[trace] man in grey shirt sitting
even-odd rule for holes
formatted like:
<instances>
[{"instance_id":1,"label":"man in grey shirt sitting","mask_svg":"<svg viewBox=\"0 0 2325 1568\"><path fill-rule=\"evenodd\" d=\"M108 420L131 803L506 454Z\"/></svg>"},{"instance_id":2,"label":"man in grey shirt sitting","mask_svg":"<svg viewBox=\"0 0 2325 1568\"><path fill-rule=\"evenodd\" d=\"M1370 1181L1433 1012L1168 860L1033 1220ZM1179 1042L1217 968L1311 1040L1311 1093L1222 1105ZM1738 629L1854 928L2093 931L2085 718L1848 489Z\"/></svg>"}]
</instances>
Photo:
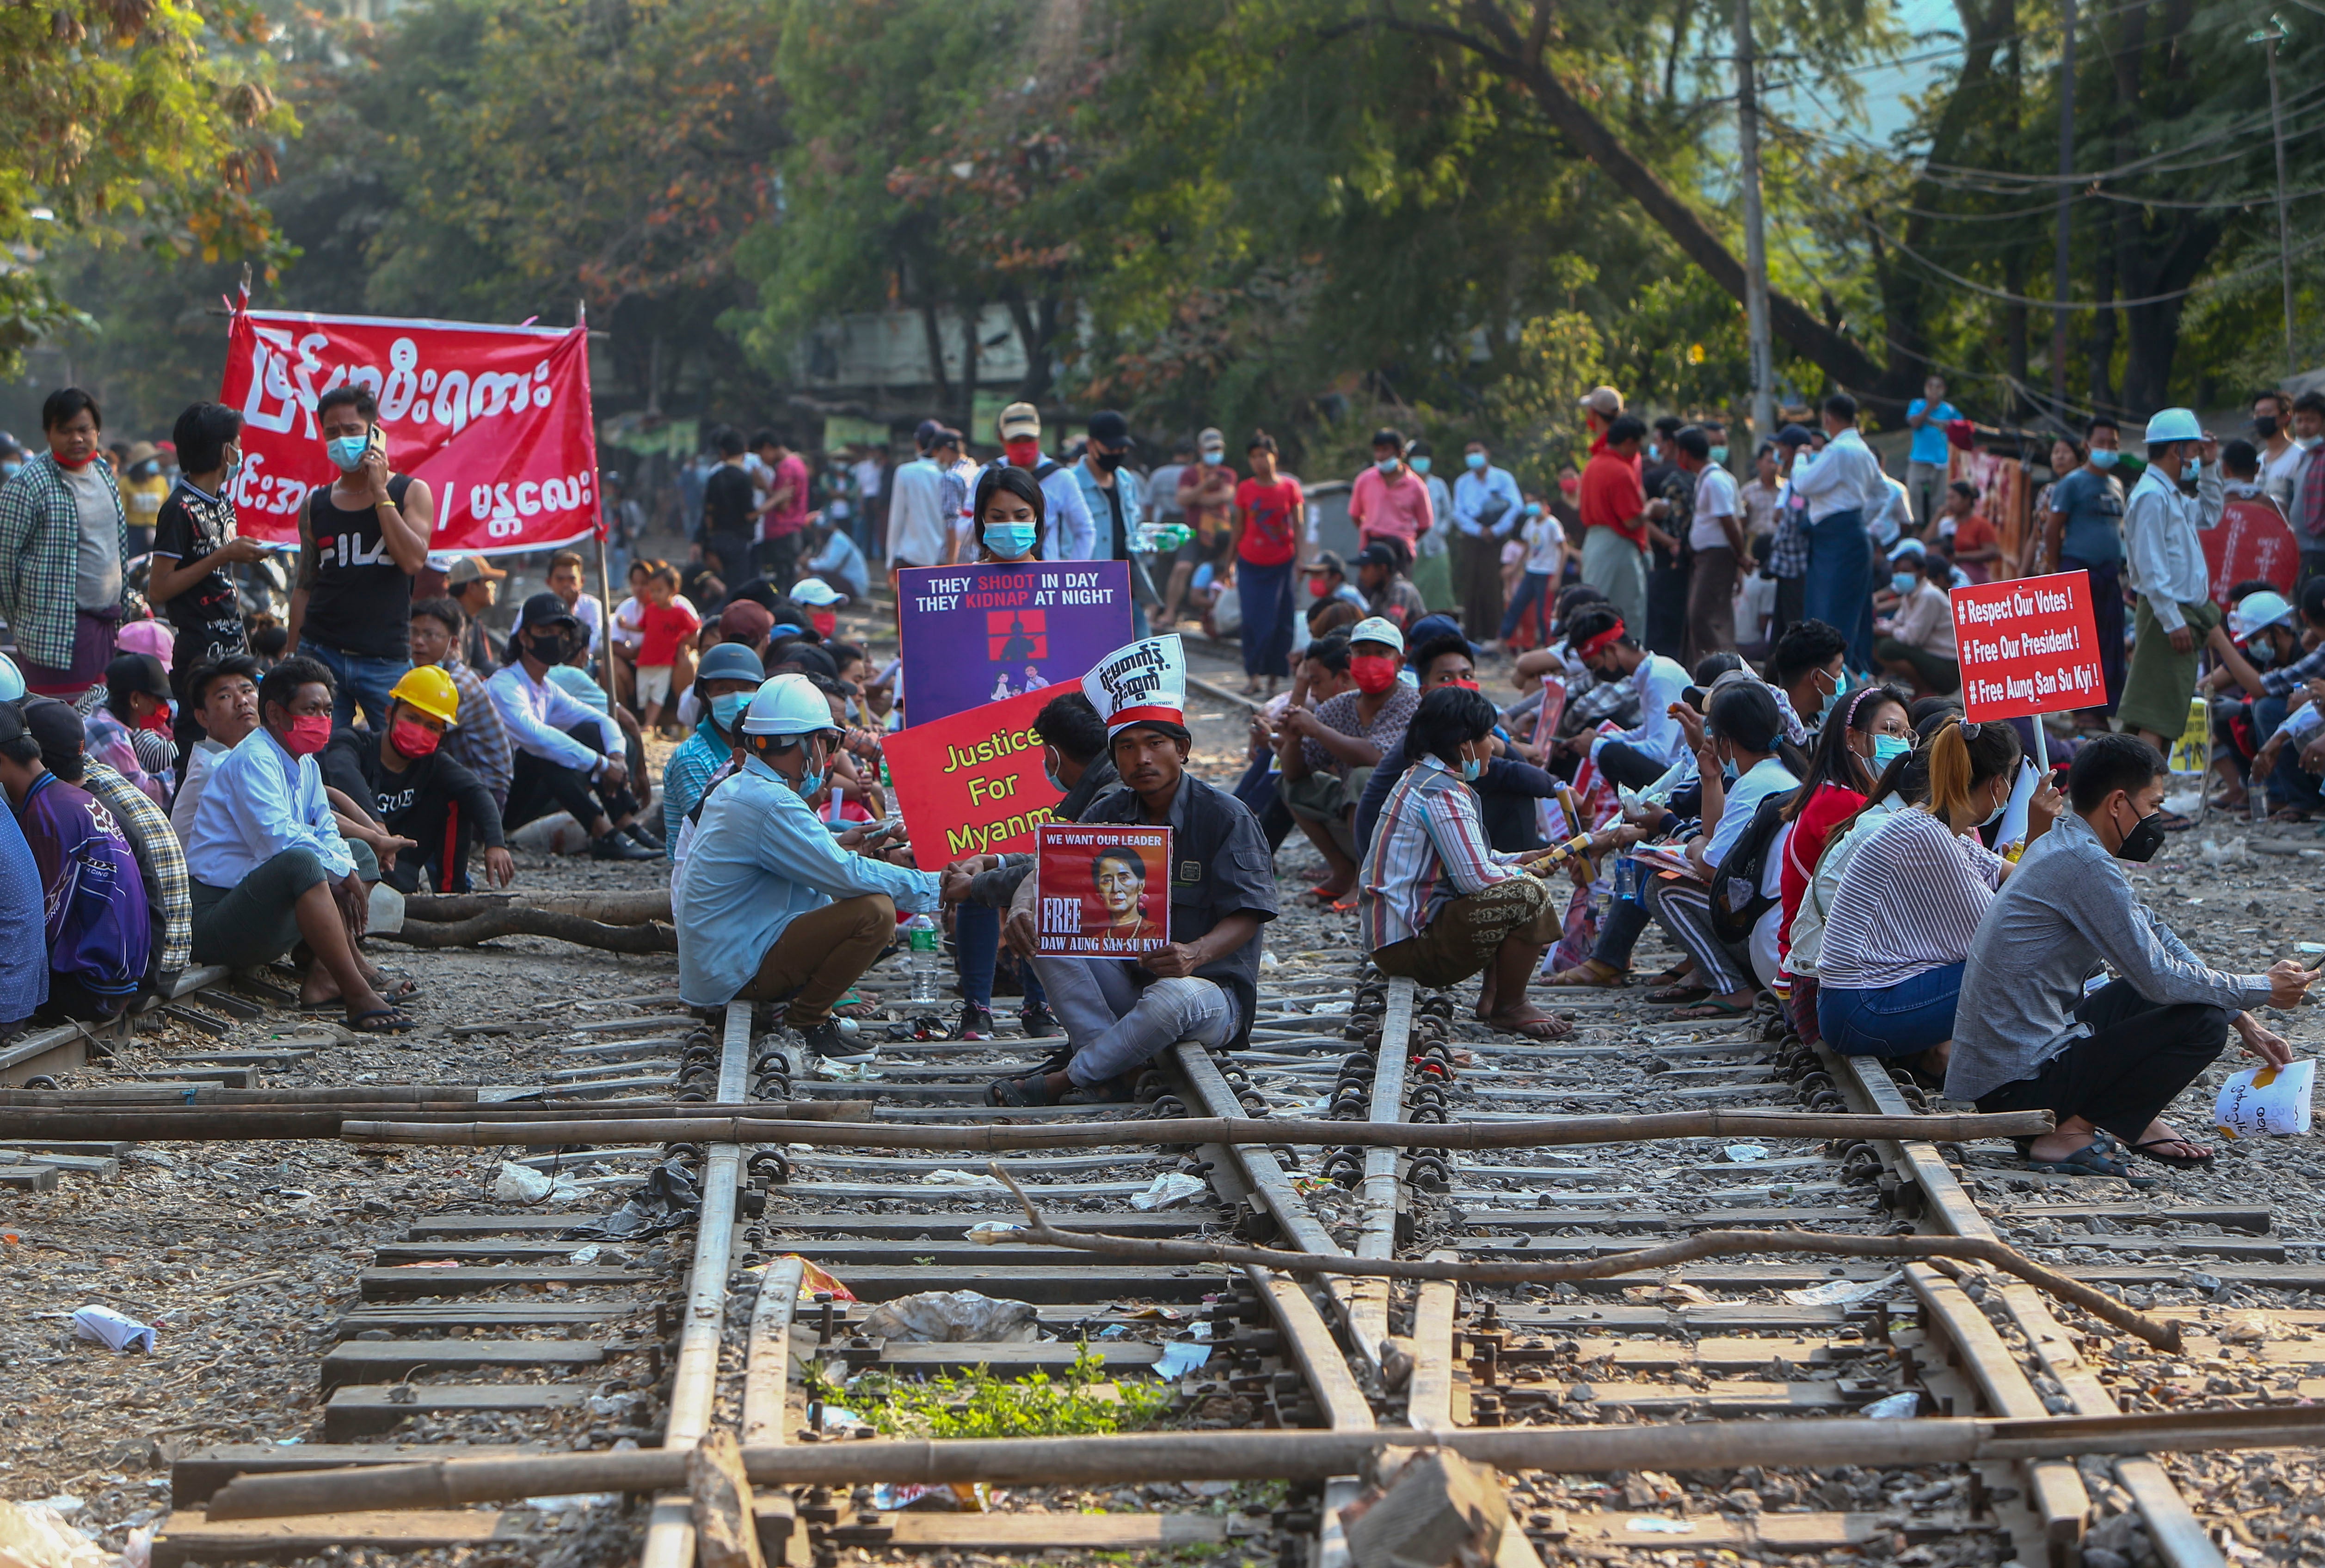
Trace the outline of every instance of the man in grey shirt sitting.
<instances>
[{"instance_id":1,"label":"man in grey shirt sitting","mask_svg":"<svg viewBox=\"0 0 2325 1568\"><path fill-rule=\"evenodd\" d=\"M2174 1167L2209 1167L2213 1155L2163 1122L2160 1112L2218 1056L2233 1026L2248 1053L2280 1066L2293 1058L2286 1042L2243 1010L2260 1003L2293 1007L2317 975L2294 960L2278 962L2265 973L2231 974L2207 966L2136 897L2120 861L2146 862L2164 841L2160 816L2167 765L2154 748L2129 734L2100 734L2080 749L2069 771L2070 811L2032 844L1986 913L1970 947L1955 1026L1945 1093L1989 1111L2048 1109L2057 1117L2056 1131L2020 1144L2033 1168L2069 1174L2126 1176L2128 1151ZM2086 996L2085 982L2105 964L2118 977Z\"/></svg>"}]
</instances>

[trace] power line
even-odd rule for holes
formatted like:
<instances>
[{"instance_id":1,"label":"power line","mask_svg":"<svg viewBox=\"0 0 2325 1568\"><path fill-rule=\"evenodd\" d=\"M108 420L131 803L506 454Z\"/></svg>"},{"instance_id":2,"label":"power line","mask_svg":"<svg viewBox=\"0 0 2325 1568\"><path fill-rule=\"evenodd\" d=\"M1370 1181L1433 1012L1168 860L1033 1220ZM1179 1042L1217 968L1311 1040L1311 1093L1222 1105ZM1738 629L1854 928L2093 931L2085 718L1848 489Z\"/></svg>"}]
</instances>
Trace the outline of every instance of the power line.
<instances>
[{"instance_id":1,"label":"power line","mask_svg":"<svg viewBox=\"0 0 2325 1568\"><path fill-rule=\"evenodd\" d=\"M2005 303L2052 309L2061 309L2090 312L2170 302L2209 289L2217 288L2279 265L2274 255L2230 272L2198 281L2186 289L2141 298L2088 302L2066 302L2036 299L1987 286L1950 270L1876 225L1874 230L1888 245L1958 286ZM2305 243L2287 257L2304 255L2325 246L2325 235Z\"/></svg>"}]
</instances>

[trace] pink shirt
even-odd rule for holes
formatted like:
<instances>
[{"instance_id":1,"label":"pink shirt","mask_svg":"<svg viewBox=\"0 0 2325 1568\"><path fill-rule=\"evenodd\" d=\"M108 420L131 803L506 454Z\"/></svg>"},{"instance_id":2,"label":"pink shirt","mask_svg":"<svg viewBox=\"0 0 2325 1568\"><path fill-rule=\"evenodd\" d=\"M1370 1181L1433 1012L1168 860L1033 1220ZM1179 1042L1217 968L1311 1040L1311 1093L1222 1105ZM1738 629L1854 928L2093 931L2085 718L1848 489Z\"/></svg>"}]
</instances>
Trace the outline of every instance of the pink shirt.
<instances>
[{"instance_id":1,"label":"pink shirt","mask_svg":"<svg viewBox=\"0 0 2325 1568\"><path fill-rule=\"evenodd\" d=\"M1385 479L1376 466L1367 466L1354 479L1348 510L1362 538L1385 537L1398 539L1410 549L1422 532L1432 526L1433 515L1425 483L1407 466L1401 466L1395 480Z\"/></svg>"},{"instance_id":2,"label":"pink shirt","mask_svg":"<svg viewBox=\"0 0 2325 1568\"><path fill-rule=\"evenodd\" d=\"M809 477L806 465L797 453L784 457L774 469L774 481L769 492L781 488L786 481L790 485L790 499L766 513L764 536L769 539L780 538L797 531L805 526L808 511Z\"/></svg>"}]
</instances>

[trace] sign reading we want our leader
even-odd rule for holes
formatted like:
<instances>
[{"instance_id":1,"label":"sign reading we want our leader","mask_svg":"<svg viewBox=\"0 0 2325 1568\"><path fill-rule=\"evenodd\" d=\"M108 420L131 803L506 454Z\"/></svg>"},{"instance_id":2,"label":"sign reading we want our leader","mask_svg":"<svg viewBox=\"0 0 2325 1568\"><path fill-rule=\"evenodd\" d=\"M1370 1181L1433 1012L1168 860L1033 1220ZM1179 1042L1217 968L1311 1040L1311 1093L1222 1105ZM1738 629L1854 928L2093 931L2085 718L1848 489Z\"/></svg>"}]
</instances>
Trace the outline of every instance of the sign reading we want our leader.
<instances>
[{"instance_id":1,"label":"sign reading we want our leader","mask_svg":"<svg viewBox=\"0 0 2325 1568\"><path fill-rule=\"evenodd\" d=\"M1966 717L1973 722L2036 715L2094 706L2104 702L2106 687L2087 573L2068 573L1953 588L1950 597Z\"/></svg>"}]
</instances>

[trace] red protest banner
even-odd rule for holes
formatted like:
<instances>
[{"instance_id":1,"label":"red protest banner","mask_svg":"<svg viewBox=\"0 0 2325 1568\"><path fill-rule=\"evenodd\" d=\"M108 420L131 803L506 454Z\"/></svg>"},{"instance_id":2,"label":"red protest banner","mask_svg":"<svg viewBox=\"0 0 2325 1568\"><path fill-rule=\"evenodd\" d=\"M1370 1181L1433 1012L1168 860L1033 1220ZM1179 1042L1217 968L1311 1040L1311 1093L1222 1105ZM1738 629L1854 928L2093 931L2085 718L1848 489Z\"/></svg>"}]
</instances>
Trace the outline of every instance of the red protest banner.
<instances>
[{"instance_id":1,"label":"red protest banner","mask_svg":"<svg viewBox=\"0 0 2325 1568\"><path fill-rule=\"evenodd\" d=\"M1036 834L1037 954L1041 955L1134 959L1169 945L1170 828L1162 826L1051 823L1042 825Z\"/></svg>"},{"instance_id":2,"label":"red protest banner","mask_svg":"<svg viewBox=\"0 0 2325 1568\"><path fill-rule=\"evenodd\" d=\"M376 401L391 467L427 482L436 503L432 552L487 553L541 549L589 537L601 525L585 328L543 328L236 309L231 319L228 357L218 400L244 414L243 466L229 490L242 533L278 543L296 540L299 510L310 491L338 476L320 436L314 408L320 393L350 382L366 386Z\"/></svg>"},{"instance_id":3,"label":"red protest banner","mask_svg":"<svg viewBox=\"0 0 2325 1568\"><path fill-rule=\"evenodd\" d=\"M901 813L924 863L948 862L973 854L1031 852L1036 826L1048 820L1061 796L1046 780L1042 743L1031 730L1033 719L1059 692L1039 687L1015 696L894 732L884 740L884 750Z\"/></svg>"},{"instance_id":4,"label":"red protest banner","mask_svg":"<svg viewBox=\"0 0 2325 1568\"><path fill-rule=\"evenodd\" d=\"M2266 498L2234 498L2226 503L2221 522L2199 533L2207 562L2210 599L2222 609L2231 608L2229 591L2236 584L2256 579L2270 582L2279 592L2291 596L2299 576L2299 547L2293 530L2274 503Z\"/></svg>"},{"instance_id":5,"label":"red protest banner","mask_svg":"<svg viewBox=\"0 0 2325 1568\"><path fill-rule=\"evenodd\" d=\"M2104 702L2105 685L2087 573L2080 571L1951 589L1950 595L1966 717L1975 722L2068 711Z\"/></svg>"}]
</instances>

